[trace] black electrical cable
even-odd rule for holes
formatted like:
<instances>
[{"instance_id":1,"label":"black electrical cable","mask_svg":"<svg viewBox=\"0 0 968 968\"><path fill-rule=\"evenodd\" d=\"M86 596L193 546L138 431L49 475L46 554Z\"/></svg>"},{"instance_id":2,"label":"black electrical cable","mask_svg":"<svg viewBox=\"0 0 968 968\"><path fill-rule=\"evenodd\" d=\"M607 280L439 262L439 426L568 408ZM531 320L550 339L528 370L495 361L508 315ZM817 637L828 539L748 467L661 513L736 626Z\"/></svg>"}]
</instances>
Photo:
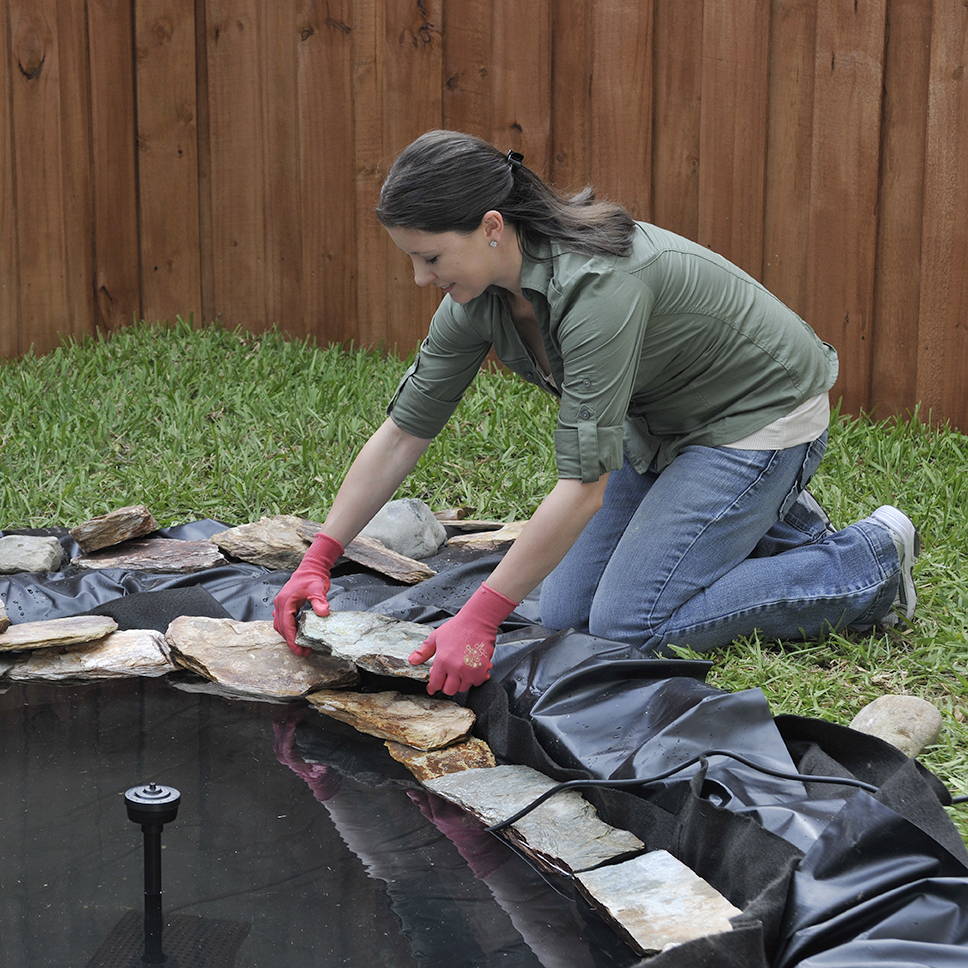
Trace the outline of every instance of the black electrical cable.
<instances>
[{"instance_id":1,"label":"black electrical cable","mask_svg":"<svg viewBox=\"0 0 968 968\"><path fill-rule=\"evenodd\" d=\"M951 798L950 805L959 805L964 803L968 803L968 795Z\"/></svg>"},{"instance_id":2,"label":"black electrical cable","mask_svg":"<svg viewBox=\"0 0 968 968\"><path fill-rule=\"evenodd\" d=\"M509 818L487 827L488 831L495 833L515 823L557 792L564 790L591 787L624 788L658 782L708 757L719 755L731 758L751 768L776 778L809 782L829 783L859 788L874 794L879 788L871 784L852 778L811 775L777 770L755 762L735 752L714 749L705 751L659 774L644 778L612 779L582 779L563 782L551 788ZM960 802L968 798L959 798L951 803Z\"/></svg>"}]
</instances>

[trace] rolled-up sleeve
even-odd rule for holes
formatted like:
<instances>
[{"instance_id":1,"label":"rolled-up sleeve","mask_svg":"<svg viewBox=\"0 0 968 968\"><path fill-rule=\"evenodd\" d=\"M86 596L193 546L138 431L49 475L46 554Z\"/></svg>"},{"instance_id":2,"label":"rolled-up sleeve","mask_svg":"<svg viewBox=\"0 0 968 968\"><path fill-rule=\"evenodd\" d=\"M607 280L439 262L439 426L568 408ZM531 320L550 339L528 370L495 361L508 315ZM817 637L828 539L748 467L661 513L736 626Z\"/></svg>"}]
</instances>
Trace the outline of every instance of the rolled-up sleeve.
<instances>
[{"instance_id":1,"label":"rolled-up sleeve","mask_svg":"<svg viewBox=\"0 0 968 968\"><path fill-rule=\"evenodd\" d=\"M404 374L387 408L387 413L398 427L416 437L426 439L434 438L445 425L481 366L490 348L490 341L468 322L461 308L445 297L434 316L427 336L422 343L414 361Z\"/></svg>"},{"instance_id":2,"label":"rolled-up sleeve","mask_svg":"<svg viewBox=\"0 0 968 968\"><path fill-rule=\"evenodd\" d=\"M638 279L625 272L587 272L568 287L557 333L564 374L555 440L558 478L578 479L586 483L596 481L603 474L622 467L624 425L634 387L645 333L654 300L651 290Z\"/></svg>"}]
</instances>

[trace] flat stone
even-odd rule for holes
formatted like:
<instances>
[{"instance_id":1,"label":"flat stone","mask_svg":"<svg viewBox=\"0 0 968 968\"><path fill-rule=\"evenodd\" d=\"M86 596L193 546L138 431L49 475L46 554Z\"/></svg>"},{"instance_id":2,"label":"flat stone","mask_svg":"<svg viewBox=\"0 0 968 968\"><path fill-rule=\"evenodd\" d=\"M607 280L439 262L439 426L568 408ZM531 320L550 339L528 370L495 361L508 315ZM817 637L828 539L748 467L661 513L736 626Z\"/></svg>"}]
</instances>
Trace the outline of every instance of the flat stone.
<instances>
[{"instance_id":1,"label":"flat stone","mask_svg":"<svg viewBox=\"0 0 968 968\"><path fill-rule=\"evenodd\" d=\"M69 646L92 642L103 638L117 629L117 624L112 618L105 616L77 616L65 618L14 624L0 635L0 651L21 651Z\"/></svg>"},{"instance_id":2,"label":"flat stone","mask_svg":"<svg viewBox=\"0 0 968 968\"><path fill-rule=\"evenodd\" d=\"M0 538L0 573L5 574L24 572L32 573L54 571L61 567L64 555L62 546L56 538L47 536L9 535Z\"/></svg>"},{"instance_id":3,"label":"flat stone","mask_svg":"<svg viewBox=\"0 0 968 968\"><path fill-rule=\"evenodd\" d=\"M137 538L157 530L158 525L148 508L142 504L120 508L91 519L70 530L70 534L85 553L115 545L133 538Z\"/></svg>"},{"instance_id":4,"label":"flat stone","mask_svg":"<svg viewBox=\"0 0 968 968\"><path fill-rule=\"evenodd\" d=\"M165 636L173 661L178 665L235 692L250 696L293 700L326 686L348 686L357 683L358 676L352 664L339 659L317 655L301 658L293 655L270 621L242 622L228 619L182 616L170 623Z\"/></svg>"},{"instance_id":5,"label":"flat stone","mask_svg":"<svg viewBox=\"0 0 968 968\"><path fill-rule=\"evenodd\" d=\"M4 678L9 670L15 666L16 662L12 660L0 657L0 681Z\"/></svg>"},{"instance_id":6,"label":"flat stone","mask_svg":"<svg viewBox=\"0 0 968 968\"><path fill-rule=\"evenodd\" d=\"M209 541L191 541L162 538L148 538L129 541L115 548L75 557L71 563L82 569L92 570L119 569L169 573L187 573L202 570L226 563L226 559L220 554L216 545Z\"/></svg>"},{"instance_id":7,"label":"flat stone","mask_svg":"<svg viewBox=\"0 0 968 968\"><path fill-rule=\"evenodd\" d=\"M276 570L293 571L298 567L315 534L322 529L322 524L292 515L275 515L261 518L257 521L216 533L209 538L225 553L241 560Z\"/></svg>"},{"instance_id":8,"label":"flat stone","mask_svg":"<svg viewBox=\"0 0 968 968\"><path fill-rule=\"evenodd\" d=\"M484 550L495 548L505 543L515 541L528 521L515 521L502 525L499 530L486 531L457 535L449 539L448 544L458 547L471 548Z\"/></svg>"},{"instance_id":9,"label":"flat stone","mask_svg":"<svg viewBox=\"0 0 968 968\"><path fill-rule=\"evenodd\" d=\"M502 833L547 869L566 873L589 869L609 860L643 849L644 844L630 832L611 827L599 819L593 806L575 790L566 790L554 795ZM505 765L486 769L473 769L449 774L425 782L427 788L472 813L488 826L503 820L520 810L557 783L527 766Z\"/></svg>"},{"instance_id":10,"label":"flat stone","mask_svg":"<svg viewBox=\"0 0 968 968\"><path fill-rule=\"evenodd\" d=\"M424 563L398 553L388 548L376 539L360 535L343 549L345 558L406 584L415 584L433 576L437 573Z\"/></svg>"},{"instance_id":11,"label":"flat stone","mask_svg":"<svg viewBox=\"0 0 968 968\"><path fill-rule=\"evenodd\" d=\"M655 953L667 947L710 935L732 931L729 920L742 912L704 880L666 851L656 850L623 862L576 875L579 884L591 901L609 916L636 949L643 954Z\"/></svg>"},{"instance_id":12,"label":"flat stone","mask_svg":"<svg viewBox=\"0 0 968 968\"><path fill-rule=\"evenodd\" d=\"M441 776L470 769L495 767L496 763L493 753L489 747L483 740L473 737L465 741L438 750L424 751L390 740L386 741L387 750L392 758L407 767L417 780L423 782Z\"/></svg>"},{"instance_id":13,"label":"flat stone","mask_svg":"<svg viewBox=\"0 0 968 968\"><path fill-rule=\"evenodd\" d=\"M938 709L929 701L910 695L885 695L876 699L859 711L850 724L850 728L879 738L893 745L910 757L917 757L924 748L936 742L942 727L942 718Z\"/></svg>"},{"instance_id":14,"label":"flat stone","mask_svg":"<svg viewBox=\"0 0 968 968\"><path fill-rule=\"evenodd\" d=\"M2 634L11 624L5 608L5 604L2 598L0 598L0 634Z\"/></svg>"},{"instance_id":15,"label":"flat stone","mask_svg":"<svg viewBox=\"0 0 968 968\"><path fill-rule=\"evenodd\" d=\"M475 719L473 712L452 702L424 696L411 696L392 691L365 694L352 692L347 693L328 690L321 690L306 696L307 700L324 714L352 726L361 732L381 738L388 739L425 751L441 748L463 740L467 737Z\"/></svg>"},{"instance_id":16,"label":"flat stone","mask_svg":"<svg viewBox=\"0 0 968 968\"><path fill-rule=\"evenodd\" d=\"M280 698L241 692L220 685L214 682L198 678L185 670L181 669L167 680L167 684L179 691L195 694L203 694L234 701L257 702L279 705L286 705L292 702L292 698ZM186 676L183 680L178 676Z\"/></svg>"},{"instance_id":17,"label":"flat stone","mask_svg":"<svg viewBox=\"0 0 968 968\"><path fill-rule=\"evenodd\" d=\"M356 611L338 611L322 618L309 609L300 616L297 643L326 655L332 655L354 663L358 667L377 674L414 679L425 682L429 680L430 662L413 667L406 658L422 644L431 630L426 626L370 612Z\"/></svg>"},{"instance_id":18,"label":"flat stone","mask_svg":"<svg viewBox=\"0 0 968 968\"><path fill-rule=\"evenodd\" d=\"M403 498L387 502L360 532L364 536L376 539L392 550L418 560L436 553L447 539L446 531L425 502L412 498Z\"/></svg>"},{"instance_id":19,"label":"flat stone","mask_svg":"<svg viewBox=\"0 0 968 968\"><path fill-rule=\"evenodd\" d=\"M94 643L65 650L53 648L33 652L27 660L16 665L9 673L10 679L22 681L96 680L129 677L157 677L173 671L174 667L169 658L163 635L155 630L124 630L111 633Z\"/></svg>"}]
</instances>

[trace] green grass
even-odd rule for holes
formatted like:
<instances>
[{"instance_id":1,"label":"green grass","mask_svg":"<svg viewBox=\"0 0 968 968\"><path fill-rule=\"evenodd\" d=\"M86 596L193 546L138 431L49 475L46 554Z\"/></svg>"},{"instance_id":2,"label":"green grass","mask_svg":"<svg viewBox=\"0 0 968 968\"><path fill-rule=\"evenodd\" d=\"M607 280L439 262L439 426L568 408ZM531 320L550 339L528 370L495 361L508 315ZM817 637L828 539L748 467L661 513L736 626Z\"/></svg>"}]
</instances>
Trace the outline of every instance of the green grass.
<instances>
[{"instance_id":1,"label":"green grass","mask_svg":"<svg viewBox=\"0 0 968 968\"><path fill-rule=\"evenodd\" d=\"M0 479L0 527L69 526L124 504L146 503L163 525L210 516L234 525L276 512L322 518L357 448L381 421L404 364L397 358L288 340L274 331L259 336L212 327L195 329L180 323L171 327L134 325L105 338L66 344L52 353L0 364L3 475ZM847 724L861 706L887 691L920 695L940 707L946 725L940 741L921 759L958 793L968 793L968 726L964 723L968 673L968 437L950 429L930 429L916 419L878 423L837 416L833 422L827 455L812 488L838 526L863 517L881 503L897 504L913 518L922 532L924 549L915 571L920 604L914 623L880 635L831 635L822 642L776 645L750 636L716 653L710 681L729 690L762 687L775 713L797 713ZM437 507L468 505L481 517L509 520L528 516L554 483L552 399L504 372L487 371L479 377L449 424L401 491ZM968 838L968 806L950 812Z\"/></svg>"}]
</instances>

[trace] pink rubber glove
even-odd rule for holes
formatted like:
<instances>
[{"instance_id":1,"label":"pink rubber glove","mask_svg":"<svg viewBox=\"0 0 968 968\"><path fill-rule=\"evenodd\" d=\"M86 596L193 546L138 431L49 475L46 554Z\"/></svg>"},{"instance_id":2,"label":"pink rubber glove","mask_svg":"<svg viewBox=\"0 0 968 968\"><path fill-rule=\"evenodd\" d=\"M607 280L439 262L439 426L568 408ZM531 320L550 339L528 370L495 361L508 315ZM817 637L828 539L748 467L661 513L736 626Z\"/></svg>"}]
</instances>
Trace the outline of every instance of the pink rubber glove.
<instances>
[{"instance_id":1,"label":"pink rubber glove","mask_svg":"<svg viewBox=\"0 0 968 968\"><path fill-rule=\"evenodd\" d=\"M482 683L488 678L498 627L518 604L483 583L456 615L431 633L418 649L409 656L409 662L414 665L424 662L431 656L435 656L432 666L427 691L431 695L441 689L448 696Z\"/></svg>"},{"instance_id":2,"label":"pink rubber glove","mask_svg":"<svg viewBox=\"0 0 968 968\"><path fill-rule=\"evenodd\" d=\"M298 567L274 599L273 620L274 629L285 639L290 650L296 655L302 657L309 655L310 649L296 645L296 615L301 606L308 600L317 616L329 615L329 606L326 595L330 587L330 575L332 567L344 550L344 546L336 540L322 533L317 533Z\"/></svg>"}]
</instances>

